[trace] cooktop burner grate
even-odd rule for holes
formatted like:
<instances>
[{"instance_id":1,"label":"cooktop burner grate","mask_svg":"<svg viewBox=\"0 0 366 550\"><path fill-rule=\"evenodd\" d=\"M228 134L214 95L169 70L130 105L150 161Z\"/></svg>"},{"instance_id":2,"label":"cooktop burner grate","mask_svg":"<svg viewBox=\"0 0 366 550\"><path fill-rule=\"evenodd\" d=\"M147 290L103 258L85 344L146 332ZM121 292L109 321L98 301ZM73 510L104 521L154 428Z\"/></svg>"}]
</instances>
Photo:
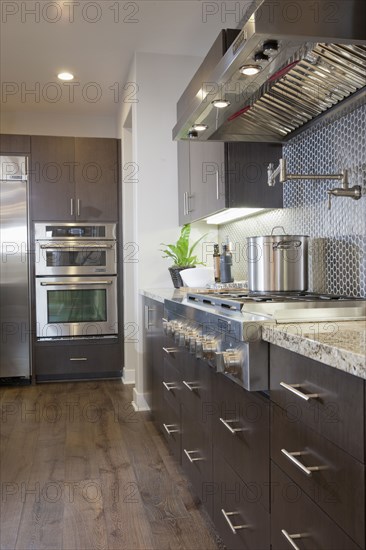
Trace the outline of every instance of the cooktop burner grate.
<instances>
[{"instance_id":1,"label":"cooktop burner grate","mask_svg":"<svg viewBox=\"0 0 366 550\"><path fill-rule=\"evenodd\" d=\"M250 292L247 290L231 290L206 291L202 293L191 293L187 294L187 299L188 303L194 303L218 308L224 310L256 312L259 305L264 306L261 312L265 315L266 307L272 309L277 305L283 304L283 308L287 309L290 307L312 307L316 308L327 307L333 307L350 305L356 302L364 302L363 298L355 298L342 295L322 294L311 292L290 292L262 293Z\"/></svg>"}]
</instances>

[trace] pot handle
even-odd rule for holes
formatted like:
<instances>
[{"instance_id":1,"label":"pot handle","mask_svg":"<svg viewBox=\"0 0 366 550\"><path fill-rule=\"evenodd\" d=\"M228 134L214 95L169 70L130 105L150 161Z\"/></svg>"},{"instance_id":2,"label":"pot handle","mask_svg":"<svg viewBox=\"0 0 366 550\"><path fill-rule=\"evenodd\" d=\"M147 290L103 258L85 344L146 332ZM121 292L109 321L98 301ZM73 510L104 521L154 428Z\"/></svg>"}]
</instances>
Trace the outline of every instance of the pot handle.
<instances>
[{"instance_id":1,"label":"pot handle","mask_svg":"<svg viewBox=\"0 0 366 550\"><path fill-rule=\"evenodd\" d=\"M273 227L273 228L271 232L271 236L273 236L274 231L277 229L282 229L283 234L286 234L286 232L283 226L277 226Z\"/></svg>"},{"instance_id":2,"label":"pot handle","mask_svg":"<svg viewBox=\"0 0 366 550\"><path fill-rule=\"evenodd\" d=\"M293 249L301 247L301 243L302 244L300 240L287 240L285 241L283 240L276 243L273 243L272 248L274 250L284 250Z\"/></svg>"}]
</instances>

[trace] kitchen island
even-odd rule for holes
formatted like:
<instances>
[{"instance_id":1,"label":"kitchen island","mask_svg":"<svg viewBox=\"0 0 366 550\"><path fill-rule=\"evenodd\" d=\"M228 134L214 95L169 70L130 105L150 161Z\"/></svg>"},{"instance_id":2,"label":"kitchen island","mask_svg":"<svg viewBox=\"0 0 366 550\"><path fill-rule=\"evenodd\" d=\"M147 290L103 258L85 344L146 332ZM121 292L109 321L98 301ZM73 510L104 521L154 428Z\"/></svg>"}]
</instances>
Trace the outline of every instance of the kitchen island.
<instances>
[{"instance_id":1,"label":"kitchen island","mask_svg":"<svg viewBox=\"0 0 366 550\"><path fill-rule=\"evenodd\" d=\"M145 320L146 370L152 374L152 415L170 450L191 483L192 492L203 504L228 549L242 548L283 550L297 534L301 534L301 548L315 550L355 550L365 548L365 381L366 377L365 356L366 325L364 321L303 322L279 323L259 320L262 343L268 352L255 367L268 369L267 391L248 391L241 383L214 367L215 360L210 364L190 349L189 328L185 344L181 336L182 325L179 321L171 321L172 304L168 302L164 311L164 299L181 304L190 289L157 289L141 291L147 311ZM216 312L215 306L189 305L183 325L194 321L189 311L190 307ZM221 316L234 331L229 320L240 317L240 311ZM295 493L295 500L287 493L289 486ZM243 529L248 522L252 530Z\"/></svg>"}]
</instances>

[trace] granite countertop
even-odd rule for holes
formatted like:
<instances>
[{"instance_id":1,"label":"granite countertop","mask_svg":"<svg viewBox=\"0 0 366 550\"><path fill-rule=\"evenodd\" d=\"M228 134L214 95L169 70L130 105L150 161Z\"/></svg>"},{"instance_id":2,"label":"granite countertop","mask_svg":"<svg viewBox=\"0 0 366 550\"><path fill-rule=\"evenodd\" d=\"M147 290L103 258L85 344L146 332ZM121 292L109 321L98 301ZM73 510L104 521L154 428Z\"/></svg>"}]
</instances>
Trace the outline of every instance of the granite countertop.
<instances>
[{"instance_id":1,"label":"granite countertop","mask_svg":"<svg viewBox=\"0 0 366 550\"><path fill-rule=\"evenodd\" d=\"M328 365L366 380L366 321L350 321L338 322L275 324L262 326L262 338L266 341Z\"/></svg>"},{"instance_id":2,"label":"granite countertop","mask_svg":"<svg viewBox=\"0 0 366 550\"><path fill-rule=\"evenodd\" d=\"M172 288L154 289L140 289L139 293L142 295L162 303L164 303L164 300L167 299L171 300L178 299L179 301L184 298L186 294L189 289L185 288L179 289Z\"/></svg>"}]
</instances>

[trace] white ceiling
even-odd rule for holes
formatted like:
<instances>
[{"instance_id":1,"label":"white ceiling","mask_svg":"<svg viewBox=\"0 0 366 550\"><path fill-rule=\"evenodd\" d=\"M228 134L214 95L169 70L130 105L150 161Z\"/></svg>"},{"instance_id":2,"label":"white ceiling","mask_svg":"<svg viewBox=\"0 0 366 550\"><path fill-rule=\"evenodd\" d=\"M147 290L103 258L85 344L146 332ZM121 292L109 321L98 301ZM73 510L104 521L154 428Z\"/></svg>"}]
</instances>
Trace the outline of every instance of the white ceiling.
<instances>
[{"instance_id":1,"label":"white ceiling","mask_svg":"<svg viewBox=\"0 0 366 550\"><path fill-rule=\"evenodd\" d=\"M222 27L237 27L248 0L241 2L205 2L198 0L149 0L127 1L122 0L34 1L1 2L3 10L1 20L1 55L2 109L6 111L23 111L104 115L114 115L119 106L114 96L114 84L118 82L121 88L126 82L134 52L146 52L179 55L204 56ZM75 73L73 101L70 85L59 82L55 76L63 69ZM228 11L230 7L234 8L233 14ZM36 90L35 94L26 92L30 90Z\"/></svg>"}]
</instances>

